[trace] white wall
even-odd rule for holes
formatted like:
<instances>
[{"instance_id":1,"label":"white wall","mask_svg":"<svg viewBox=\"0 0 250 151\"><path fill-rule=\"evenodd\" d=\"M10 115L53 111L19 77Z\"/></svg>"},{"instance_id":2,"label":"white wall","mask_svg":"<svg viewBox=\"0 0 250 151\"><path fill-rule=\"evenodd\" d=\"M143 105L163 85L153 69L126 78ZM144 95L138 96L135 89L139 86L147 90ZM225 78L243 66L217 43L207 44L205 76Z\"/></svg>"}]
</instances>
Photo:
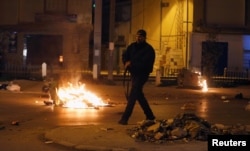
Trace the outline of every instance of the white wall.
<instances>
[{"instance_id":1,"label":"white wall","mask_svg":"<svg viewBox=\"0 0 250 151\"><path fill-rule=\"evenodd\" d=\"M243 40L242 35L219 35L218 37L218 41L221 42L228 42L228 69L230 69L234 71L242 71L243 69Z\"/></svg>"},{"instance_id":2,"label":"white wall","mask_svg":"<svg viewBox=\"0 0 250 151\"><path fill-rule=\"evenodd\" d=\"M206 36L205 34L197 33L192 33L190 37L190 59L189 57L190 61L189 60L190 64L189 63L190 68L196 68L200 69L201 67L201 59L202 41L205 41L206 40Z\"/></svg>"},{"instance_id":3,"label":"white wall","mask_svg":"<svg viewBox=\"0 0 250 151\"><path fill-rule=\"evenodd\" d=\"M242 71L244 70L243 63L243 57L244 53L243 46L243 35L232 35L226 34L224 35L218 35L217 38L217 42L228 42L228 69L235 71ZM192 33L191 37L190 48L190 68L196 68L200 69L201 67L201 58L202 42L207 40L207 34L203 33Z\"/></svg>"}]
</instances>

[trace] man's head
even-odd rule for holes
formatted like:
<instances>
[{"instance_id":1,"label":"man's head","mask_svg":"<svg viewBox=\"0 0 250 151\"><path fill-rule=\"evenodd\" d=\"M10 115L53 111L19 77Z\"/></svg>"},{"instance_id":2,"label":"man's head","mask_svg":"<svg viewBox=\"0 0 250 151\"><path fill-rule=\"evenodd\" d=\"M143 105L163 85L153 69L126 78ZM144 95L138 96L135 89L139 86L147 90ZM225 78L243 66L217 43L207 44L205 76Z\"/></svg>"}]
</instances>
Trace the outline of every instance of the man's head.
<instances>
[{"instance_id":1,"label":"man's head","mask_svg":"<svg viewBox=\"0 0 250 151\"><path fill-rule=\"evenodd\" d=\"M136 37L137 43L140 43L145 42L146 38L146 31L142 29L141 29L137 31Z\"/></svg>"}]
</instances>

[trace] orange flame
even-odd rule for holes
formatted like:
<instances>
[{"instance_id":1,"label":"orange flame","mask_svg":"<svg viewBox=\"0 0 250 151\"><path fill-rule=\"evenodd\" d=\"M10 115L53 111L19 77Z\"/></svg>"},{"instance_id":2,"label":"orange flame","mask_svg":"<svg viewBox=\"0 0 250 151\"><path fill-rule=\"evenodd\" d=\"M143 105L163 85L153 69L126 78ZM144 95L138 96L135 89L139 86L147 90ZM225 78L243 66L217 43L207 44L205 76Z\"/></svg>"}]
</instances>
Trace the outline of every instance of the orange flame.
<instances>
[{"instance_id":1,"label":"orange flame","mask_svg":"<svg viewBox=\"0 0 250 151\"><path fill-rule=\"evenodd\" d=\"M206 80L204 79L202 82L202 92L207 92L208 90L208 88Z\"/></svg>"},{"instance_id":2,"label":"orange flame","mask_svg":"<svg viewBox=\"0 0 250 151\"><path fill-rule=\"evenodd\" d=\"M97 96L93 93L86 90L85 88L85 84L82 84L74 85L70 83L69 82L67 87L59 87L57 90L57 94L60 101L63 105L63 107L76 108L99 108L97 107L108 105L102 101L102 99Z\"/></svg>"}]
</instances>

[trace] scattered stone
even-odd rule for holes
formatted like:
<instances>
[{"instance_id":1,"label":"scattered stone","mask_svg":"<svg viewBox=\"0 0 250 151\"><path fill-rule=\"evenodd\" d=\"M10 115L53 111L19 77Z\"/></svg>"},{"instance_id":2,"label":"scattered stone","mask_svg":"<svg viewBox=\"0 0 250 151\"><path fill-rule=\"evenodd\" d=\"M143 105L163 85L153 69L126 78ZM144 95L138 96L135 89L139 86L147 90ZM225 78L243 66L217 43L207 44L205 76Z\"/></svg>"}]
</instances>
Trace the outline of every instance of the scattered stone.
<instances>
[{"instance_id":1,"label":"scattered stone","mask_svg":"<svg viewBox=\"0 0 250 151\"><path fill-rule=\"evenodd\" d=\"M143 127L148 127L156 123L155 122L154 120L142 120L144 121L137 122L137 124Z\"/></svg>"},{"instance_id":2,"label":"scattered stone","mask_svg":"<svg viewBox=\"0 0 250 151\"><path fill-rule=\"evenodd\" d=\"M225 129L225 125L223 124L214 124L212 127L212 128L217 129Z\"/></svg>"},{"instance_id":3,"label":"scattered stone","mask_svg":"<svg viewBox=\"0 0 250 151\"><path fill-rule=\"evenodd\" d=\"M160 122L156 122L156 123L148 127L147 130L147 131L151 132L149 131L157 132L159 130L161 122L160 124Z\"/></svg>"},{"instance_id":4,"label":"scattered stone","mask_svg":"<svg viewBox=\"0 0 250 151\"><path fill-rule=\"evenodd\" d=\"M12 121L11 124L17 126L19 125L19 121Z\"/></svg>"},{"instance_id":5,"label":"scattered stone","mask_svg":"<svg viewBox=\"0 0 250 151\"><path fill-rule=\"evenodd\" d=\"M165 134L161 132L157 132L154 137L156 140L160 140L164 135Z\"/></svg>"},{"instance_id":6,"label":"scattered stone","mask_svg":"<svg viewBox=\"0 0 250 151\"><path fill-rule=\"evenodd\" d=\"M110 131L115 129L113 128L101 128L101 130L106 131Z\"/></svg>"},{"instance_id":7,"label":"scattered stone","mask_svg":"<svg viewBox=\"0 0 250 151\"><path fill-rule=\"evenodd\" d=\"M221 96L222 101L223 100L227 99L227 97L225 96Z\"/></svg>"},{"instance_id":8,"label":"scattered stone","mask_svg":"<svg viewBox=\"0 0 250 151\"><path fill-rule=\"evenodd\" d=\"M203 125L198 124L200 123L196 121L194 121L190 120L192 121L187 121L185 127L184 128L189 134L192 139L196 138L197 137L202 126Z\"/></svg>"},{"instance_id":9,"label":"scattered stone","mask_svg":"<svg viewBox=\"0 0 250 151\"><path fill-rule=\"evenodd\" d=\"M228 126L221 124L211 124L205 120L199 117L192 113L186 113L184 114L178 114L175 118L167 120L159 120L149 121L145 120L141 122L139 122L137 126L130 129L128 129L128 134L137 141L153 142L158 143L162 143L166 141L170 142L176 140L182 140L185 142L189 142L189 140L195 140L206 141L209 135L250 135L250 125L245 125L237 124L233 126Z\"/></svg>"},{"instance_id":10,"label":"scattered stone","mask_svg":"<svg viewBox=\"0 0 250 151\"><path fill-rule=\"evenodd\" d=\"M49 144L54 143L53 141L49 140L50 141L45 141L45 144Z\"/></svg>"},{"instance_id":11,"label":"scattered stone","mask_svg":"<svg viewBox=\"0 0 250 151\"><path fill-rule=\"evenodd\" d=\"M183 138L187 136L187 131L180 127L177 127L172 130L170 132L172 138Z\"/></svg>"}]
</instances>

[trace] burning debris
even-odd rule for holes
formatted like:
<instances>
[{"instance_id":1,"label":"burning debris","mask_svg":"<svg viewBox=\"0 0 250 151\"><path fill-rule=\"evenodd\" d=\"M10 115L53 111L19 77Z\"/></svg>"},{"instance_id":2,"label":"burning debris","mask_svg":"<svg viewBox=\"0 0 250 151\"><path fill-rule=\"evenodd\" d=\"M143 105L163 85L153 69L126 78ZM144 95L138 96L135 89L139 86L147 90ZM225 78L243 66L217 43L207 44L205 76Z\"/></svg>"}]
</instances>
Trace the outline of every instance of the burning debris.
<instances>
[{"instance_id":1,"label":"burning debris","mask_svg":"<svg viewBox=\"0 0 250 151\"><path fill-rule=\"evenodd\" d=\"M102 99L97 96L93 93L85 89L85 84L83 84L79 83L78 85L74 85L70 83L65 87L59 87L57 90L57 95L59 100L63 107L76 108L98 108L100 107L109 106L109 104L103 102Z\"/></svg>"},{"instance_id":2,"label":"burning debris","mask_svg":"<svg viewBox=\"0 0 250 151\"><path fill-rule=\"evenodd\" d=\"M183 68L180 72L177 77L178 87L191 88L203 89L202 90L203 92L207 92L208 90L207 82L201 74L200 72L187 69Z\"/></svg>"},{"instance_id":3,"label":"burning debris","mask_svg":"<svg viewBox=\"0 0 250 151\"><path fill-rule=\"evenodd\" d=\"M58 105L63 107L72 108L91 108L98 109L99 107L103 107L112 106L112 104L108 103L104 103L102 99L97 96L93 93L85 89L85 84L80 83L80 82L77 84L73 84L69 82L68 81L67 85L61 86L59 86L57 82L52 79L47 79L49 80L46 80L42 88L43 95L41 95L41 98L44 99L44 104L49 106L52 105Z\"/></svg>"},{"instance_id":4,"label":"burning debris","mask_svg":"<svg viewBox=\"0 0 250 151\"><path fill-rule=\"evenodd\" d=\"M146 120L139 123L138 122L138 126L128 130L128 134L133 138L139 141L151 142L162 143L167 141L180 140L182 139L187 141L190 140L199 140L203 141L207 140L208 135L234 135L238 134L243 135L250 135L250 126L245 126L239 124L235 126L226 126L222 124L216 124L212 125L205 120L196 116L196 115L189 113L185 114L177 115L174 119L162 120Z\"/></svg>"}]
</instances>

